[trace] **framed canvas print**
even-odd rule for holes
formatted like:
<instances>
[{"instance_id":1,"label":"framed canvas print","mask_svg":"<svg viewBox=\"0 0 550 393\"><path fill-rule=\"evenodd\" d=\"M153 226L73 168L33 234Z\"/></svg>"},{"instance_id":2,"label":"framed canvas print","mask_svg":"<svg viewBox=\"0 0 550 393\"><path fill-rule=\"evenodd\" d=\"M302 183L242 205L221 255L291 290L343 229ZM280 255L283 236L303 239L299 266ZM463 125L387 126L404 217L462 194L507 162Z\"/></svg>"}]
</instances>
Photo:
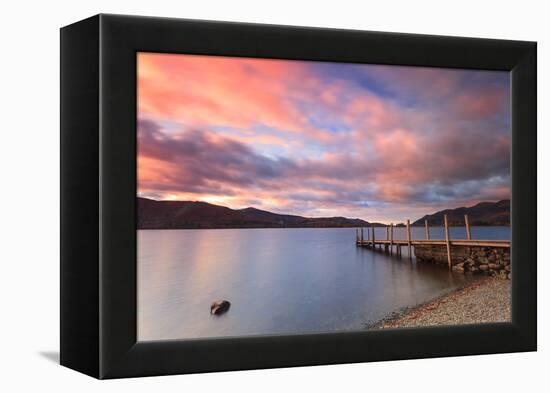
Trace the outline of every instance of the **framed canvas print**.
<instances>
[{"instance_id":1,"label":"framed canvas print","mask_svg":"<svg viewBox=\"0 0 550 393\"><path fill-rule=\"evenodd\" d=\"M109 15L98 15L61 29L61 364L97 378L106 378L512 352L536 350L536 43L528 42L323 29Z\"/></svg>"}]
</instances>

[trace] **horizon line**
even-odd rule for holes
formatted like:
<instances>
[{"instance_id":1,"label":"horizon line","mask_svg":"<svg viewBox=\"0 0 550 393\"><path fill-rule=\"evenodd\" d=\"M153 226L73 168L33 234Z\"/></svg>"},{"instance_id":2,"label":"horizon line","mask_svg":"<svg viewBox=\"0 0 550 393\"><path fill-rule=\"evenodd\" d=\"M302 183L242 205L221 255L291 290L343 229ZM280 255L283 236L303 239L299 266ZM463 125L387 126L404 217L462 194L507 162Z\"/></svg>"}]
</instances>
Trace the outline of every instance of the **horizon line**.
<instances>
[{"instance_id":1,"label":"horizon line","mask_svg":"<svg viewBox=\"0 0 550 393\"><path fill-rule=\"evenodd\" d=\"M406 225L407 220L411 221L411 225L415 222L420 220L427 215L433 215L448 210L454 210L464 208L471 208L483 203L497 203L505 201L511 202L509 201L512 199L489 200L478 202L470 206L449 207L438 210L434 212L425 214L419 218L415 219L407 219L396 222L389 220L384 220L370 221L366 219L357 217L348 217L344 215L320 216L305 216L300 214L288 213L277 213L270 210L261 209L253 206L249 206L242 208L236 208L228 206L224 204L220 204L199 200L159 199L137 195L136 198L146 199L155 202L178 202L199 203L203 203L215 206L224 207L232 210L239 211L249 209L253 209L279 215L284 215L315 219L316 218L342 218L356 220L361 220L371 224L397 225L401 224Z\"/></svg>"}]
</instances>

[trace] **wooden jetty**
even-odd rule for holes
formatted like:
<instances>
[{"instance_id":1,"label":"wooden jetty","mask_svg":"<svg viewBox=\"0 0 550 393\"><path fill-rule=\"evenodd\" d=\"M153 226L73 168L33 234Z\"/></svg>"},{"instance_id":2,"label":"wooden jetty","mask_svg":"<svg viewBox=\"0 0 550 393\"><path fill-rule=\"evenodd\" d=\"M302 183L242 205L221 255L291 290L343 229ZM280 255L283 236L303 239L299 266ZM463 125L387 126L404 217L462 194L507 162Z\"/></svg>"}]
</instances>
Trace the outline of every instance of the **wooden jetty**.
<instances>
[{"instance_id":1,"label":"wooden jetty","mask_svg":"<svg viewBox=\"0 0 550 393\"><path fill-rule=\"evenodd\" d=\"M453 248L463 247L485 247L491 249L510 249L512 243L507 240L477 240L472 239L468 216L464 215L466 231L466 239L451 239L449 229L447 215L444 215L444 227L445 239L438 240L430 238L430 228L426 219L424 223L425 227L425 239L412 239L410 220L406 220L406 239L402 240L396 240L393 235L394 231L394 224L386 226L386 239L375 239L375 227L372 225L370 232L367 227L367 237L365 238L364 228L356 229L356 245L373 249L379 249L391 254L395 253L396 255L401 256L403 247L407 248L409 258L412 258L412 248L417 247L433 246L445 248L448 265L450 269L452 265Z\"/></svg>"}]
</instances>

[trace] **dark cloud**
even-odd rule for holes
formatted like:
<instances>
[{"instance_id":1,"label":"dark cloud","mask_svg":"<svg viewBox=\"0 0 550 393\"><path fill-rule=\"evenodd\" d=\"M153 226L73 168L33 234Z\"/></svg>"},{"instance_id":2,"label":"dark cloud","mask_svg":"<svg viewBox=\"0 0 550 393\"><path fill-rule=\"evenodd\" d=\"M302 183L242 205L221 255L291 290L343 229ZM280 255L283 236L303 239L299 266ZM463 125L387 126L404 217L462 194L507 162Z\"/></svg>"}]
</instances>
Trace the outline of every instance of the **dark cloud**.
<instances>
[{"instance_id":1,"label":"dark cloud","mask_svg":"<svg viewBox=\"0 0 550 393\"><path fill-rule=\"evenodd\" d=\"M201 193L206 192L219 194L224 192L231 196L231 186L246 187L253 187L265 180L281 178L287 171L295 166L290 160L282 158L274 159L257 154L252 149L240 142L219 136L209 132L193 129L170 136L160 131L159 125L150 120L139 120L138 125L138 150L140 156L164 162L171 168L157 175L158 182L151 182L142 185L161 191L186 192Z\"/></svg>"},{"instance_id":2,"label":"dark cloud","mask_svg":"<svg viewBox=\"0 0 550 393\"><path fill-rule=\"evenodd\" d=\"M292 161L286 158L272 158L260 154L241 142L204 130L191 129L180 133L170 134L162 131L158 124L150 120L140 120L138 128L138 146L140 157L150 158L166 164L156 175L140 183L141 188L151 190L157 195L182 192L188 193L233 196L238 196L239 192L249 194L271 192L276 197L297 203L316 202L331 205L351 205L363 208L385 202L414 203L437 203L445 201L502 197L509 180L510 147L508 138L495 138L493 133L467 129L460 131L449 129L418 141L418 149L408 153L400 150L400 146L396 145L395 157L390 150L390 156L337 154L328 159ZM501 179L497 184L489 182L492 177Z\"/></svg>"}]
</instances>

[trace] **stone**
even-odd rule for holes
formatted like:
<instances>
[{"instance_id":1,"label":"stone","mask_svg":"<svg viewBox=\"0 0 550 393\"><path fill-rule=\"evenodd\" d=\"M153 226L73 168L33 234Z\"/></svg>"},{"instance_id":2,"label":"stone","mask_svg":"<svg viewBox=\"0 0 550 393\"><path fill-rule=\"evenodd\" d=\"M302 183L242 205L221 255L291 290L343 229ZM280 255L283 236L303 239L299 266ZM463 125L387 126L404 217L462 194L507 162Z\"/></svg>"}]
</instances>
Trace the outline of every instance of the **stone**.
<instances>
[{"instance_id":1,"label":"stone","mask_svg":"<svg viewBox=\"0 0 550 393\"><path fill-rule=\"evenodd\" d=\"M489 268L489 266L485 264L486 265L481 265L477 268L481 271L487 271Z\"/></svg>"},{"instance_id":2,"label":"stone","mask_svg":"<svg viewBox=\"0 0 550 393\"><path fill-rule=\"evenodd\" d=\"M479 257L478 260L480 264L488 264L489 262L487 258L485 257Z\"/></svg>"},{"instance_id":3,"label":"stone","mask_svg":"<svg viewBox=\"0 0 550 393\"><path fill-rule=\"evenodd\" d=\"M230 301L224 300L219 300L212 303L210 313L213 315L219 315L224 313L228 311L231 305Z\"/></svg>"},{"instance_id":4,"label":"stone","mask_svg":"<svg viewBox=\"0 0 550 393\"><path fill-rule=\"evenodd\" d=\"M489 269L492 270L496 270L498 266L498 265L493 263L489 263L488 266Z\"/></svg>"},{"instance_id":5,"label":"stone","mask_svg":"<svg viewBox=\"0 0 550 393\"><path fill-rule=\"evenodd\" d=\"M511 269L510 265L506 265L505 268L506 271L509 272L511 271Z\"/></svg>"}]
</instances>

